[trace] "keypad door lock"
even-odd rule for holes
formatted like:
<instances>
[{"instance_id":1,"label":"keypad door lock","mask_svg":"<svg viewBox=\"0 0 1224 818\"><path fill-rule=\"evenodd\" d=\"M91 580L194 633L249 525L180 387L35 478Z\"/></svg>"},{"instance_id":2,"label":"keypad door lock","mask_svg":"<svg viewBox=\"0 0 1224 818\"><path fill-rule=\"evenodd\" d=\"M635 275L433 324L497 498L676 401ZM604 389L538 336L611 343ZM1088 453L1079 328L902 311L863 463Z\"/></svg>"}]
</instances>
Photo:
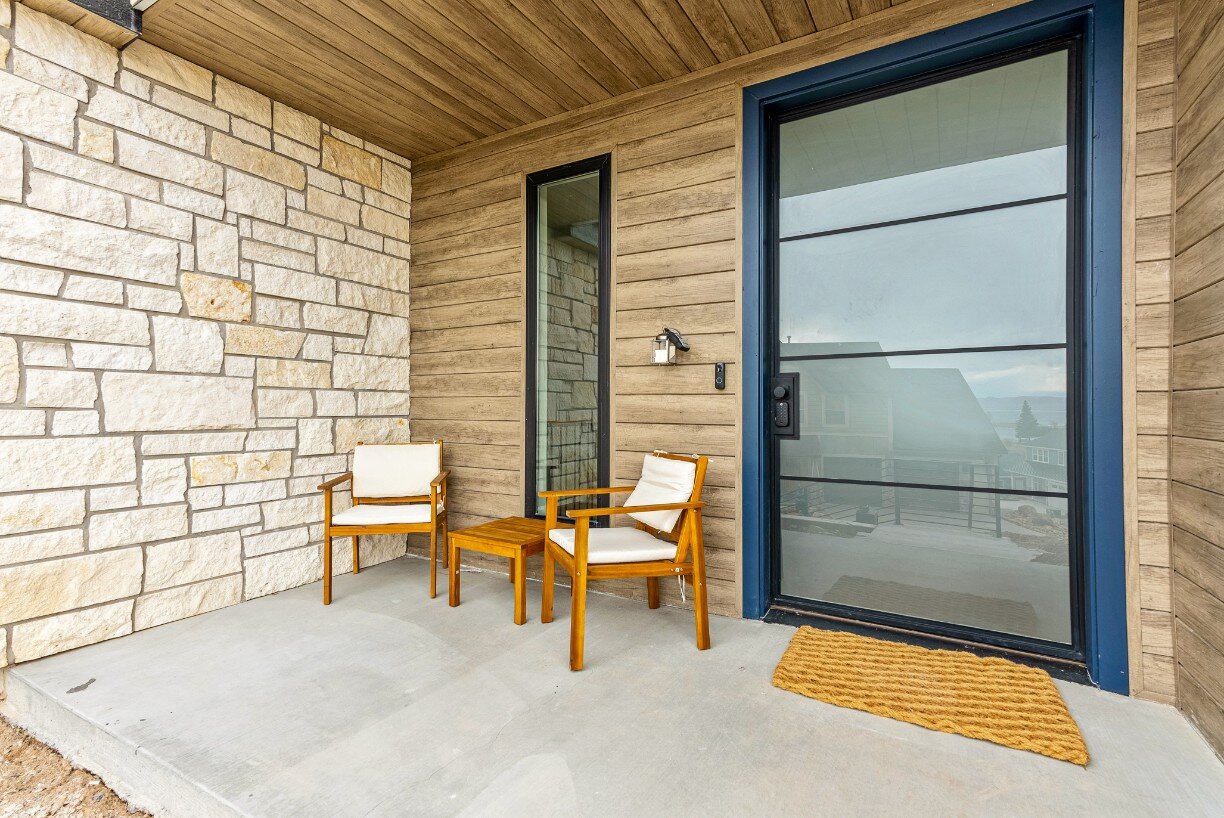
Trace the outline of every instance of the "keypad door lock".
<instances>
[{"instance_id":1,"label":"keypad door lock","mask_svg":"<svg viewBox=\"0 0 1224 818\"><path fill-rule=\"evenodd\" d=\"M777 437L787 439L796 439L800 436L796 414L798 403L798 395L799 377L798 373L780 373L772 378L772 386L769 404L773 435Z\"/></svg>"}]
</instances>

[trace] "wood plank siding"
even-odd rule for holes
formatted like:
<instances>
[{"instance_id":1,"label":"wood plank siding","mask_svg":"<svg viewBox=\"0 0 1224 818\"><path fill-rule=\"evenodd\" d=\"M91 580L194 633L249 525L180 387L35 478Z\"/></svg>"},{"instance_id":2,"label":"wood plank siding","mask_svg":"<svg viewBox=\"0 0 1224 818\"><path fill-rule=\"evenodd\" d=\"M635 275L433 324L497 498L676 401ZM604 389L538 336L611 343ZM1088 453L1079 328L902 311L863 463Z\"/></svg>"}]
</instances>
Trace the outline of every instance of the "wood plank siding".
<instances>
[{"instance_id":1,"label":"wood plank siding","mask_svg":"<svg viewBox=\"0 0 1224 818\"><path fill-rule=\"evenodd\" d=\"M1127 467L1128 491L1135 501L1128 503L1128 537L1134 545L1129 552L1131 603L1129 613L1132 689L1149 697L1172 702L1175 685L1172 648L1171 578L1168 467L1170 332L1172 232L1171 227L1171 184L1173 165L1173 37L1176 0L1141 0L1130 5L1133 71L1129 95L1134 113L1132 130L1134 170L1130 220L1133 227L1133 284L1127 287L1128 351L1133 362L1127 372L1134 379L1129 396L1134 421L1128 432L1136 447Z\"/></svg>"},{"instance_id":2,"label":"wood plank siding","mask_svg":"<svg viewBox=\"0 0 1224 818\"><path fill-rule=\"evenodd\" d=\"M1172 188L1173 228L1172 390L1171 443L1170 454L1174 639L1178 702L1220 754L1224 755L1224 4L1202 0L1176 0L1176 46L1171 62L1177 78L1169 115L1175 122L1174 146L1175 166Z\"/></svg>"},{"instance_id":3,"label":"wood plank siding","mask_svg":"<svg viewBox=\"0 0 1224 818\"><path fill-rule=\"evenodd\" d=\"M708 570L714 610L731 615L737 611L738 419L738 292L736 235L738 174L734 93L719 87L690 100L703 114L694 126L685 105L628 138L583 151L614 153L613 213L614 319L610 332L612 359L613 483L633 482L638 477L642 454L657 448L712 457L706 483ZM520 511L524 501L523 454L524 174L566 161L552 158L552 145L544 144L539 154L525 154L521 170L440 189L417 181L412 308L412 388L418 396L411 411L413 436L446 438L452 469L453 525L465 525ZM650 340L664 323L680 326L694 348L681 365L664 370L646 365ZM727 390L713 390L713 361L729 361ZM676 597L676 588L665 582L664 598ZM622 581L621 592L646 591ZM431 177L442 182L448 175L442 170Z\"/></svg>"},{"instance_id":4,"label":"wood plank siding","mask_svg":"<svg viewBox=\"0 0 1224 818\"><path fill-rule=\"evenodd\" d=\"M523 441L525 174L608 152L613 156L612 474L614 482L636 480L643 454L655 448L710 455L706 525L712 611L733 615L740 609L740 247L740 109L743 86L873 48L977 16L986 9L968 0L912 0L757 55L748 55L660 85L418 161L414 168L414 263L411 285L413 437L445 437L453 471L453 525L463 525L521 511L523 503ZM664 323L681 328L693 347L677 367L645 366L649 342ZM728 362L727 389L713 389L713 362ZM645 583L620 584L614 592L644 596ZM663 582L664 600L680 604L676 585Z\"/></svg>"}]
</instances>

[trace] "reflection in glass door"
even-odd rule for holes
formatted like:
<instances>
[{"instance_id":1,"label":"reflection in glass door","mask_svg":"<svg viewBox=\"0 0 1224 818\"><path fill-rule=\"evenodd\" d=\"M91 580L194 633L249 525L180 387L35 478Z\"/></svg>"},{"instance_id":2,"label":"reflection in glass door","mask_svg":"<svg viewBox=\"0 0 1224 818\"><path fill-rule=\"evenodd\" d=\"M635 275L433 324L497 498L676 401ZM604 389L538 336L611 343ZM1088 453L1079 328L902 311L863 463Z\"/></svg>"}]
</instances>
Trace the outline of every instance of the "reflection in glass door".
<instances>
[{"instance_id":1,"label":"reflection in glass door","mask_svg":"<svg viewBox=\"0 0 1224 818\"><path fill-rule=\"evenodd\" d=\"M774 597L827 613L1071 656L1080 649L1075 483L1074 326L1075 163L1074 42L783 115L774 123L774 256L775 393L795 422L776 438L774 477Z\"/></svg>"}]
</instances>

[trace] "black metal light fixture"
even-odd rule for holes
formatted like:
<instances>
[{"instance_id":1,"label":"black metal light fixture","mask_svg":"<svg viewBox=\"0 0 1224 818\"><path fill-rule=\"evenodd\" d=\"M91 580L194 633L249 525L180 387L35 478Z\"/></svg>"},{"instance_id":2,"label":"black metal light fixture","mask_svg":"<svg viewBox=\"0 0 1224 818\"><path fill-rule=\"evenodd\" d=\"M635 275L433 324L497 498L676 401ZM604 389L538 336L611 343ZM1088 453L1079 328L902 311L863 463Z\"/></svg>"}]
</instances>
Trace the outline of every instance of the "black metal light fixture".
<instances>
[{"instance_id":1,"label":"black metal light fixture","mask_svg":"<svg viewBox=\"0 0 1224 818\"><path fill-rule=\"evenodd\" d=\"M652 342L651 364L660 365L667 365L674 364L677 350L687 352L691 348L679 331L665 326L661 333L656 336Z\"/></svg>"}]
</instances>

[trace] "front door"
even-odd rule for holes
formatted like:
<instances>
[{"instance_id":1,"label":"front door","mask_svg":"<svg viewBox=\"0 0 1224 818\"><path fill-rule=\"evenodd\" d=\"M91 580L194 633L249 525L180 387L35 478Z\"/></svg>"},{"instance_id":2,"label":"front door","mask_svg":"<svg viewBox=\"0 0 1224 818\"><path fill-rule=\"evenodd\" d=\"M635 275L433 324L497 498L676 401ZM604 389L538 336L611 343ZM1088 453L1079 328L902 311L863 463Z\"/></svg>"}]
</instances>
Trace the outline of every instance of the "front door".
<instances>
[{"instance_id":1,"label":"front door","mask_svg":"<svg viewBox=\"0 0 1224 818\"><path fill-rule=\"evenodd\" d=\"M769 421L773 429L772 588L774 604L1069 658L1082 656L1079 531L1076 515L1076 246L1078 231L1076 100L1077 44L1070 39L776 115L772 121L771 312L773 343Z\"/></svg>"}]
</instances>

